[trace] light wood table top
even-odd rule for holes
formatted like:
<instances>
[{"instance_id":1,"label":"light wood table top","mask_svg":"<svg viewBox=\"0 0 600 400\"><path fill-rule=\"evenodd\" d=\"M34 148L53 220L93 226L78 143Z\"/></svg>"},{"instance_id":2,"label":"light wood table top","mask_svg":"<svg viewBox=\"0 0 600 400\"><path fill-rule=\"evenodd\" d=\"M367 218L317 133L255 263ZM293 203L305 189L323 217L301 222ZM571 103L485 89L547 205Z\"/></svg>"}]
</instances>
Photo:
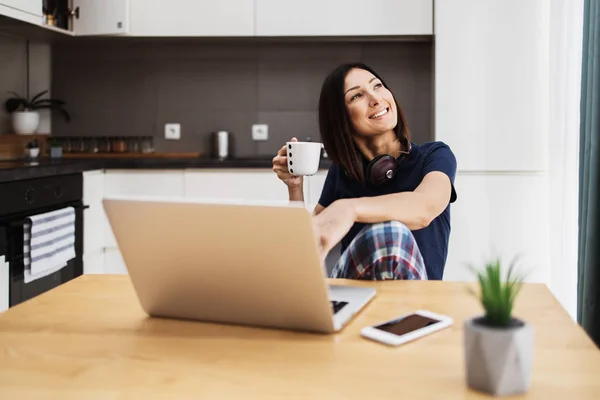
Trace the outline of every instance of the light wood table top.
<instances>
[{"instance_id":1,"label":"light wood table top","mask_svg":"<svg viewBox=\"0 0 600 400\"><path fill-rule=\"evenodd\" d=\"M203 399L207 398L344 399L475 399L488 397L467 389L465 382L462 321L482 312L475 299L465 293L465 283L415 281L397 282L338 282L377 287L378 295L341 333L329 335L162 319L148 318L140 308L128 276L86 275L0 314L0 399ZM600 353L581 328L573 322L544 285L528 284L523 288L516 306L516 315L532 323L536 331L532 385L524 399L600 399ZM456 320L453 327L397 348L388 347L359 337L361 328L420 308L450 315Z\"/></svg>"}]
</instances>

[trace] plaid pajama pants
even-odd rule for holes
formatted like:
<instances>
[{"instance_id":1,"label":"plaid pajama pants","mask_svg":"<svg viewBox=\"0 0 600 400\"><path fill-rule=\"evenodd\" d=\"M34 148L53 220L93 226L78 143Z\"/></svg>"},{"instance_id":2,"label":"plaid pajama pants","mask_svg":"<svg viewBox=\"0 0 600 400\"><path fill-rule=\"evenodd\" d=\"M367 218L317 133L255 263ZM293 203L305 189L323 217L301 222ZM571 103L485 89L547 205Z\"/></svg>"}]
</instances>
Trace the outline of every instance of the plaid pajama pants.
<instances>
[{"instance_id":1,"label":"plaid pajama pants","mask_svg":"<svg viewBox=\"0 0 600 400\"><path fill-rule=\"evenodd\" d=\"M338 278L368 280L427 280L427 275L423 259L412 232L403 224L397 221L390 221L366 225L354 238L342 254L331 272L331 278Z\"/></svg>"}]
</instances>

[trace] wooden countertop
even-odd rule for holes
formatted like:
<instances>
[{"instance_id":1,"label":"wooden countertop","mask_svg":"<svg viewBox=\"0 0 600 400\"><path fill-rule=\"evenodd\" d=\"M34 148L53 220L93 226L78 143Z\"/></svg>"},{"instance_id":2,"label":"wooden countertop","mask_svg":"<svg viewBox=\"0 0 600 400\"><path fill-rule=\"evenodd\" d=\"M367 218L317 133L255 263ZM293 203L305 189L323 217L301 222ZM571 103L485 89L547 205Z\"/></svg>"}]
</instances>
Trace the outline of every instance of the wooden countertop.
<instances>
[{"instance_id":1,"label":"wooden countertop","mask_svg":"<svg viewBox=\"0 0 600 400\"><path fill-rule=\"evenodd\" d=\"M467 389L464 378L462 321L482 311L475 300L464 291L465 284L450 282L350 282L359 285L372 285L378 289L378 296L343 332L333 335L291 332L237 326L147 318L139 306L128 276L86 275L0 314L0 399L164 399L235 398L386 399L475 399L488 397ZM600 399L600 353L581 328L573 322L544 285L528 284L523 289L516 306L516 314L535 326L534 366L531 389L523 399ZM360 338L360 327L382 321L421 307L455 317L454 327L397 348L391 348Z\"/></svg>"}]
</instances>

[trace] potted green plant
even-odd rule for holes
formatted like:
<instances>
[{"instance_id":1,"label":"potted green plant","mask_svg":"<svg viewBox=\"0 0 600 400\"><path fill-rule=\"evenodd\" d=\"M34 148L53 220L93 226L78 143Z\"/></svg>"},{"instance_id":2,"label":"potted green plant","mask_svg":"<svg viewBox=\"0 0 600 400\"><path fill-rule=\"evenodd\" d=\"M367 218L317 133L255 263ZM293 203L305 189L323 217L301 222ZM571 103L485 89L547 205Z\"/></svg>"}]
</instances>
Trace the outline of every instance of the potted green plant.
<instances>
[{"instance_id":1,"label":"potted green plant","mask_svg":"<svg viewBox=\"0 0 600 400\"><path fill-rule=\"evenodd\" d=\"M26 156L29 158L34 159L38 157L39 155L40 150L39 143L37 139L34 139L34 140L27 142L25 150L26 152Z\"/></svg>"},{"instance_id":2,"label":"potted green plant","mask_svg":"<svg viewBox=\"0 0 600 400\"><path fill-rule=\"evenodd\" d=\"M38 110L43 109L49 109L59 111L69 122L70 118L69 113L64 108L65 102L61 100L48 98L42 98L49 90L45 90L30 98L21 96L14 92L9 92L12 96L5 101L5 109L11 115L13 128L17 134L32 134L36 133L39 123L40 118Z\"/></svg>"},{"instance_id":3,"label":"potted green plant","mask_svg":"<svg viewBox=\"0 0 600 400\"><path fill-rule=\"evenodd\" d=\"M533 341L534 331L532 325L512 315L513 307L522 285L523 278L514 273L515 261L510 264L506 278L502 279L500 259L488 263L482 271L475 271L478 279L479 293L474 290L469 291L479 299L484 310L484 314L468 320L464 324L464 340L467 384L470 388L497 396L513 395L527 391L530 383L533 353Z\"/></svg>"}]
</instances>

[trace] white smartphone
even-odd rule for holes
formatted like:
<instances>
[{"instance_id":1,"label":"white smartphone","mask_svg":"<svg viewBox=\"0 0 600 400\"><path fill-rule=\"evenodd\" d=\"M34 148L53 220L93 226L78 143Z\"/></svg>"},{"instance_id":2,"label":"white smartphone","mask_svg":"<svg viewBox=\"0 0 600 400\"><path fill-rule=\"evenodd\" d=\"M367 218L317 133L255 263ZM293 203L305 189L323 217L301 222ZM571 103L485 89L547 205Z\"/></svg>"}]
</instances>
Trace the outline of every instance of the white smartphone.
<instances>
[{"instance_id":1,"label":"white smartphone","mask_svg":"<svg viewBox=\"0 0 600 400\"><path fill-rule=\"evenodd\" d=\"M382 323L377 325L364 327L360 332L363 337L389 345L398 346L443 329L450 327L453 323L453 319L448 316L442 315L426 310L416 310L416 311Z\"/></svg>"}]
</instances>

